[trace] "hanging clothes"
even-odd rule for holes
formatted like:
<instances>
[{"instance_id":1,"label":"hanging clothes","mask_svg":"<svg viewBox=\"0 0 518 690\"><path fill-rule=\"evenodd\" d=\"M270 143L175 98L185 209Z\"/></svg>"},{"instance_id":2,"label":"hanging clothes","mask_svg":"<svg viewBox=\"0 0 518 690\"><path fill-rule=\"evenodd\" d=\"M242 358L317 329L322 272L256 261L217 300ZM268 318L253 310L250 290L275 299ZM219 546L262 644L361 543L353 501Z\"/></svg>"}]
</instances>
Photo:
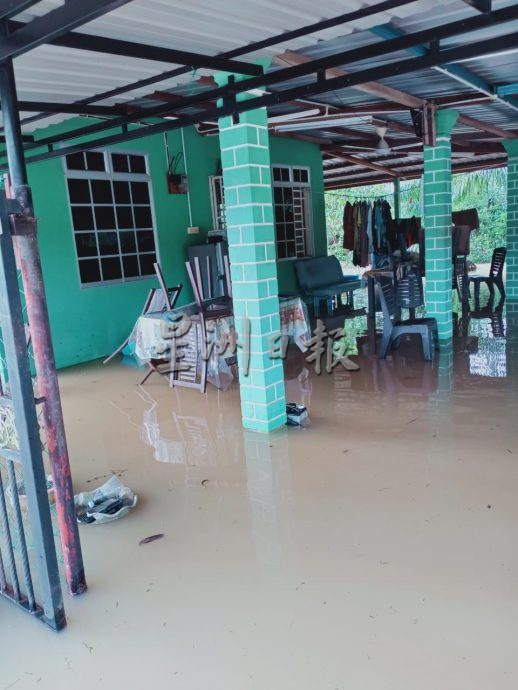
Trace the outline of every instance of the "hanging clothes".
<instances>
[{"instance_id":1,"label":"hanging clothes","mask_svg":"<svg viewBox=\"0 0 518 690\"><path fill-rule=\"evenodd\" d=\"M419 233L421 226L421 219L414 216L410 218L405 218L397 220L390 220L387 229L388 240L390 245L393 249L399 248L400 244L399 237L403 237L407 248L419 242Z\"/></svg>"},{"instance_id":2,"label":"hanging clothes","mask_svg":"<svg viewBox=\"0 0 518 690\"><path fill-rule=\"evenodd\" d=\"M345 205L343 215L343 226L344 232L343 245L344 249L353 250L355 245L354 216L354 206L348 201Z\"/></svg>"},{"instance_id":3,"label":"hanging clothes","mask_svg":"<svg viewBox=\"0 0 518 690\"><path fill-rule=\"evenodd\" d=\"M371 203L358 200L353 203L347 202L344 207L343 218L344 233L343 246L353 252L353 262L354 266L367 267L371 262L371 257L376 254L387 255L389 251L387 239L387 229L392 217L390 204L386 200L378 199Z\"/></svg>"}]
</instances>

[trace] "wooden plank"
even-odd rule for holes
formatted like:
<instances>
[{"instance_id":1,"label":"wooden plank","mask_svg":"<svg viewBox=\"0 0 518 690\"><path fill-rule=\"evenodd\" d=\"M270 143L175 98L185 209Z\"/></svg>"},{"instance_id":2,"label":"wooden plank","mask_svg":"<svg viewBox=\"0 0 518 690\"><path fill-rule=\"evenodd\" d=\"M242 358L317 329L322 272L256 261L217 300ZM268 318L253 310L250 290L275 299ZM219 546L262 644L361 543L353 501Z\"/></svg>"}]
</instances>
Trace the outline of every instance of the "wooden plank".
<instances>
[{"instance_id":1,"label":"wooden plank","mask_svg":"<svg viewBox=\"0 0 518 690\"><path fill-rule=\"evenodd\" d=\"M414 109L414 108L421 109L425 107L427 101L407 93L376 82L367 82L367 83L356 85L352 88L377 96L379 98L390 101ZM515 135L503 129L471 117L461 114L458 120L458 122L479 130L488 132L505 139L515 138ZM304 64L311 61L310 57L291 51L287 51L275 57L274 62L283 65L295 65ZM344 76L349 73L341 68L333 68L326 71L326 77L330 78Z\"/></svg>"},{"instance_id":2,"label":"wooden plank","mask_svg":"<svg viewBox=\"0 0 518 690\"><path fill-rule=\"evenodd\" d=\"M336 158L352 163L355 165L376 171L384 173L393 177L398 177L397 173L391 169L363 158L345 154L340 151L328 151L328 153Z\"/></svg>"}]
</instances>

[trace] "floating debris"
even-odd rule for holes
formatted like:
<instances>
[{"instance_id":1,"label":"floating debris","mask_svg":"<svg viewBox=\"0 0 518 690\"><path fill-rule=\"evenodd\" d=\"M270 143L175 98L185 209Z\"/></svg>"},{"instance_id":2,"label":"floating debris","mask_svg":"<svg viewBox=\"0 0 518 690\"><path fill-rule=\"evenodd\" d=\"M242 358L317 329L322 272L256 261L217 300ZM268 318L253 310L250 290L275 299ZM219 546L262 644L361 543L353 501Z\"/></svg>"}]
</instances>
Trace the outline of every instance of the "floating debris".
<instances>
[{"instance_id":1,"label":"floating debris","mask_svg":"<svg viewBox=\"0 0 518 690\"><path fill-rule=\"evenodd\" d=\"M164 538L165 535L163 533L159 533L157 534L151 535L147 537L140 540L139 545L144 545L155 541Z\"/></svg>"}]
</instances>

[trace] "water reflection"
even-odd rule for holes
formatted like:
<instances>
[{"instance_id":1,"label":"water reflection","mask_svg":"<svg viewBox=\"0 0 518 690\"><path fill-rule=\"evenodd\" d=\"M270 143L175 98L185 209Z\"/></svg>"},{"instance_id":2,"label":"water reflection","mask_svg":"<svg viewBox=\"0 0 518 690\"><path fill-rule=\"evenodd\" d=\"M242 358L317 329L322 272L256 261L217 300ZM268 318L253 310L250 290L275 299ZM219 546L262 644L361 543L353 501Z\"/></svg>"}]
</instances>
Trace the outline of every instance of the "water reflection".
<instances>
[{"instance_id":1,"label":"water reflection","mask_svg":"<svg viewBox=\"0 0 518 690\"><path fill-rule=\"evenodd\" d=\"M231 403L235 396L228 391L223 394L228 397L222 401L218 390L216 405L211 397L211 404L206 396L199 396L196 407L199 414L193 414L182 409L182 391L171 389L167 393L173 398L167 406L156 400L145 388L140 388L135 393L147 404L142 414L142 423L139 427L141 440L144 444L153 448L154 459L159 462L184 465L186 486L200 485L207 478L221 486L236 485L236 482L213 476L208 477L207 469L214 468L220 469L242 463L242 440L240 436L241 429L235 424L229 423L229 418L225 414L225 407Z\"/></svg>"},{"instance_id":2,"label":"water reflection","mask_svg":"<svg viewBox=\"0 0 518 690\"><path fill-rule=\"evenodd\" d=\"M258 564L265 566L277 563L283 559L289 522L287 516L292 500L288 429L283 429L269 436L243 430L244 450L248 478L247 486L252 516L253 534Z\"/></svg>"},{"instance_id":3,"label":"water reflection","mask_svg":"<svg viewBox=\"0 0 518 690\"><path fill-rule=\"evenodd\" d=\"M505 378L507 374L509 347L506 343L509 316L512 312L514 321L516 306L512 302L500 303L495 306L491 303L483 308L464 313L455 293L454 295L453 313L454 327L453 351L448 345L441 346L448 354L441 358L441 362L445 362L448 358L454 358L456 371L461 375L480 376L491 378ZM355 315L350 318L346 318L344 326L347 335L348 355L362 355L366 357L374 352L373 343L368 339L367 317L363 315ZM382 378L387 382L387 390L392 393L399 391L405 392L401 381L407 378L401 367L408 367L408 362L398 357L397 351L393 350L388 361L392 361L393 365L381 365ZM422 381L418 387L423 392L431 392L434 386L433 375L423 372ZM444 376L440 374L440 385L444 390L453 388L453 379L451 374ZM378 338L383 328L382 314L376 313L376 334ZM366 306L367 290L361 290L358 296L357 302L359 306ZM446 365L439 364L439 369L444 368L451 369L451 362ZM419 360L419 351L416 347L415 358Z\"/></svg>"}]
</instances>

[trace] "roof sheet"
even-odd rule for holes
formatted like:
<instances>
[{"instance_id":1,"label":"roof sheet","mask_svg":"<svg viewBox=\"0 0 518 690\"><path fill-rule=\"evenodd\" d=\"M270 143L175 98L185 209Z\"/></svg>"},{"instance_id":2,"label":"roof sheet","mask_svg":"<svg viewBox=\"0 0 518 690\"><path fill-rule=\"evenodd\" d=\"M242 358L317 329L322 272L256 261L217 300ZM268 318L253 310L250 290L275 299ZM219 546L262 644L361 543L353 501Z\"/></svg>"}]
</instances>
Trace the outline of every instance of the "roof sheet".
<instances>
[{"instance_id":1,"label":"roof sheet","mask_svg":"<svg viewBox=\"0 0 518 690\"><path fill-rule=\"evenodd\" d=\"M381 0L285 0L281 3L276 0L197 0L188 4L183 0L134 0L125 6L82 27L82 33L214 55L293 29L369 5L375 6ZM111 56L45 45L15 59L15 71L20 99L71 103L173 69L174 64L132 58ZM251 61L261 58L270 58L287 49L315 58L378 43L382 40L372 31L375 27L388 23L404 33L423 30L476 15L477 11L462 0L417 0L403 7L276 45L239 58ZM461 64L492 85L517 81L518 51L499 54L497 39L503 27L495 26L464 37L444 41L444 45L459 45L473 38L495 38L495 55L481 60L470 60ZM472 88L437 70L432 69L392 77L381 82L399 90L428 99L471 92ZM196 81L199 76L212 73L204 69L165 80L154 86L136 89L104 100L103 105L132 101L143 107L156 104L152 94L155 88L185 96L207 89ZM518 127L518 112L507 106L493 103L462 105L462 112L504 128ZM327 92L314 100L340 107L379 103L382 107L385 101L354 88ZM27 21L64 4L64 0L39 0L33 7L17 16L16 20ZM53 115L23 127L27 132L70 117L65 115ZM385 61L377 59L345 66L349 70L374 68ZM399 123L411 124L409 113L403 108L398 112L390 112L388 116ZM493 9L516 6L511 0L493 0ZM337 136L309 128L307 134L332 140ZM405 141L406 134L390 130L386 137L399 142ZM358 131L372 134L376 128L368 123L354 126ZM271 109L272 114L289 112L291 107L285 104ZM405 59L409 54L401 52L390 55L390 60ZM507 25L505 31L518 30L518 20ZM290 82L290 86L307 83L309 79L303 78ZM456 131L469 132L470 128L460 125Z\"/></svg>"}]
</instances>

